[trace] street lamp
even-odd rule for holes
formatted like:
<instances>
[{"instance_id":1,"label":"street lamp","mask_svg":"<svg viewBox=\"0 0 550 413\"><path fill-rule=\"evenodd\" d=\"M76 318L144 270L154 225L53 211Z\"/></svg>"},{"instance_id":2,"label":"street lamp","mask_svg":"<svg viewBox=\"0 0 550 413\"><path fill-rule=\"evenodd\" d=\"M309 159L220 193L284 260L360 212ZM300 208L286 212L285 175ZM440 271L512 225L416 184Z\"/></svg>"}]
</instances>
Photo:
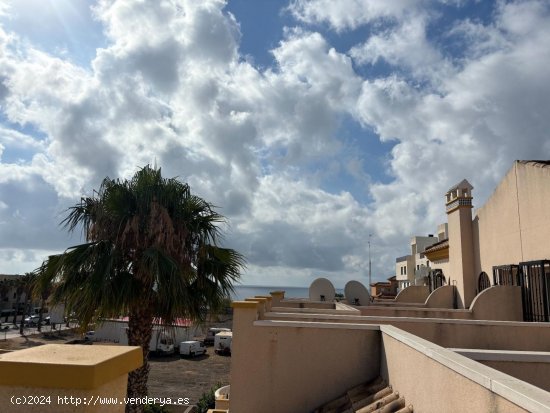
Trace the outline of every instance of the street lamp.
<instances>
[{"instance_id":1,"label":"street lamp","mask_svg":"<svg viewBox=\"0 0 550 413\"><path fill-rule=\"evenodd\" d=\"M371 289L371 285L372 281L371 276L371 240L372 234L369 234L368 242L368 246L369 264L369 290Z\"/></svg>"}]
</instances>

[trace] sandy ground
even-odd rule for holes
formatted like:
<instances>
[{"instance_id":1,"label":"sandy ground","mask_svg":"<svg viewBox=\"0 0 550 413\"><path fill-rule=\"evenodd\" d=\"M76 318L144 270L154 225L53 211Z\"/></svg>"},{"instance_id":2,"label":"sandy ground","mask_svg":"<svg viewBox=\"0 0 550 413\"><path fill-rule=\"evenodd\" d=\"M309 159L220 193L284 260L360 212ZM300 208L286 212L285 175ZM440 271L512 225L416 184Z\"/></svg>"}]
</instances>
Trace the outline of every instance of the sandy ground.
<instances>
[{"instance_id":1,"label":"sandy ground","mask_svg":"<svg viewBox=\"0 0 550 413\"><path fill-rule=\"evenodd\" d=\"M216 387L217 383L224 385L229 384L229 375L231 358L215 354L212 347L208 347L207 354L193 358L182 358L177 354L170 356L158 357L150 356L149 397L189 398L192 405L196 404L203 393L208 391L212 387ZM4 341L0 338L0 353L7 350L16 350L51 343L67 343L80 339L80 335L76 334L72 331L68 330L52 334L37 334L29 336L12 338ZM169 411L173 413L186 413L187 407L181 406L170 406ZM212 325L218 327L231 327L231 319L225 322Z\"/></svg>"}]
</instances>

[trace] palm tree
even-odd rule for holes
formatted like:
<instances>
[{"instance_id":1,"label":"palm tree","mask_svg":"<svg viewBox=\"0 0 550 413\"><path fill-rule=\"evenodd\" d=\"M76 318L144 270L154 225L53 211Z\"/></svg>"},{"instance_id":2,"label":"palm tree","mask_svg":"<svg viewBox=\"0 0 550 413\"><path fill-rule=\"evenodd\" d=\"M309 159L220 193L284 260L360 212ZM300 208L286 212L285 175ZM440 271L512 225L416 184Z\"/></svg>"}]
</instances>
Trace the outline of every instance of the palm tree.
<instances>
[{"instance_id":1,"label":"palm tree","mask_svg":"<svg viewBox=\"0 0 550 413\"><path fill-rule=\"evenodd\" d=\"M69 209L69 214L61 223L71 232L82 225L86 243L68 248L63 254L50 256L37 271L39 277L38 290L55 283L52 304L66 302L66 312L73 312L84 330L92 321L128 315L128 344L142 346L145 365L129 374L127 397L144 397L147 393L148 366L147 359L154 320L160 318L168 325L178 316L202 321L206 308L218 308L233 289L232 283L237 280L244 265L244 257L234 250L220 247L218 242L221 235L218 225L225 222L225 218L214 211L212 205L191 193L188 185L175 179L162 178L160 169L147 166L135 173L131 180L104 179L99 190L90 197L82 198L80 203ZM140 412L142 407L127 405L127 412Z\"/></svg>"},{"instance_id":2,"label":"palm tree","mask_svg":"<svg viewBox=\"0 0 550 413\"><path fill-rule=\"evenodd\" d=\"M17 316L18 315L21 308L21 304L20 302L24 292L24 284L22 278L23 277L19 277L14 280L12 285L15 290L15 294L16 298L15 303L15 313L13 317L13 322L14 326L17 326L16 320ZM22 314L22 318L21 323L23 323L24 319L24 314ZM22 329L20 325L20 334L22 334Z\"/></svg>"},{"instance_id":3,"label":"palm tree","mask_svg":"<svg viewBox=\"0 0 550 413\"><path fill-rule=\"evenodd\" d=\"M24 294L23 310L23 314L20 323L19 329L20 335L24 335L25 316L30 313L29 309L31 301L31 296L33 289L33 285L35 278L35 273L27 273L20 277L18 281L18 292L20 291L19 297L22 297Z\"/></svg>"},{"instance_id":4,"label":"palm tree","mask_svg":"<svg viewBox=\"0 0 550 413\"><path fill-rule=\"evenodd\" d=\"M2 302L7 301L8 297L9 294L11 290L11 286L10 281L6 280L0 280L0 302ZM8 322L8 319L9 313L6 312L5 318L4 322Z\"/></svg>"},{"instance_id":5,"label":"palm tree","mask_svg":"<svg viewBox=\"0 0 550 413\"><path fill-rule=\"evenodd\" d=\"M42 325L44 318L44 309L46 302L47 298L48 299L52 292L53 286L51 285L47 285L42 288L38 291L34 291L35 295L38 292L38 296L37 297L40 301L40 306L38 324L37 328L40 333L42 330ZM33 288L34 290L34 285ZM51 332L51 327L50 330Z\"/></svg>"}]
</instances>

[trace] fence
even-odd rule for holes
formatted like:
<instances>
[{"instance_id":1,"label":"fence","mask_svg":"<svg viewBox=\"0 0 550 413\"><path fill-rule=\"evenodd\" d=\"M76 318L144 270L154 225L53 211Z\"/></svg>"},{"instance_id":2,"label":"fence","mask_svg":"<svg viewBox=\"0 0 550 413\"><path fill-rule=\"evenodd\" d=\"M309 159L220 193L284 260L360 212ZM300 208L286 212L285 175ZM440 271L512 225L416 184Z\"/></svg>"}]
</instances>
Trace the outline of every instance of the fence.
<instances>
[{"instance_id":1,"label":"fence","mask_svg":"<svg viewBox=\"0 0 550 413\"><path fill-rule=\"evenodd\" d=\"M537 261L522 262L517 265L506 265L493 267L493 280L495 285L516 285L522 287L522 301L524 321L533 321L546 322L550 321L550 260L539 260Z\"/></svg>"}]
</instances>

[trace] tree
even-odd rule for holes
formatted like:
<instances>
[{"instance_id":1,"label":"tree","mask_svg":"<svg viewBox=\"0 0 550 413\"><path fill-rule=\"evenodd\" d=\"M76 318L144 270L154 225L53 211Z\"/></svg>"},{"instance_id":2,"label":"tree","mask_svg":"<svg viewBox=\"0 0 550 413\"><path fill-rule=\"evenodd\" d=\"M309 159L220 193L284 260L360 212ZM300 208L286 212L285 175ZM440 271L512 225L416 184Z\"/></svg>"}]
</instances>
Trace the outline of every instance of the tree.
<instances>
[{"instance_id":1,"label":"tree","mask_svg":"<svg viewBox=\"0 0 550 413\"><path fill-rule=\"evenodd\" d=\"M40 304L38 324L37 328L40 333L42 330L42 326L44 319L44 308L47 300L51 294L53 286L50 284L45 286L39 290L32 288L35 290L35 294L38 293L36 297L40 300ZM35 278L34 282L37 282Z\"/></svg>"},{"instance_id":2,"label":"tree","mask_svg":"<svg viewBox=\"0 0 550 413\"><path fill-rule=\"evenodd\" d=\"M12 285L15 290L16 299L15 302L15 313L13 317L13 322L14 326L17 326L16 321L17 316L21 308L21 302L20 302L24 292L24 284L21 275L21 277L14 280ZM24 319L24 314L22 314L22 318L21 323L23 323ZM22 328L20 324L20 333L22 336ZM24 313L24 311L21 312Z\"/></svg>"},{"instance_id":3,"label":"tree","mask_svg":"<svg viewBox=\"0 0 550 413\"><path fill-rule=\"evenodd\" d=\"M8 300L8 296L11 291L11 284L9 280L0 280L0 302L3 302ZM8 322L8 313L6 313L4 322Z\"/></svg>"},{"instance_id":4,"label":"tree","mask_svg":"<svg viewBox=\"0 0 550 413\"><path fill-rule=\"evenodd\" d=\"M244 257L234 250L220 247L218 243L221 235L219 225L225 223L225 218L214 211L213 206L199 197L191 194L189 186L175 179L162 178L160 169L147 166L138 171L131 180L104 179L99 190L89 197L82 198L80 203L70 208L67 216L61 223L71 232L81 226L87 242L68 248L63 254L50 256L36 272L39 276L38 290L55 283L52 304L66 302L66 312L73 312L83 328L93 321L128 314L128 344L142 346L145 365L129 374L127 397L144 397L147 393L148 364L147 360L154 319L161 318L167 325L179 316L201 321L208 308L218 308L226 297L230 294L244 264ZM142 411L141 407L127 405L127 412Z\"/></svg>"},{"instance_id":5,"label":"tree","mask_svg":"<svg viewBox=\"0 0 550 413\"><path fill-rule=\"evenodd\" d=\"M29 314L29 304L31 299L31 295L33 286L33 282L35 277L33 273L26 273L17 280L17 313L20 305L20 299L24 296L23 308L23 312L22 317L20 322L19 331L20 335L24 335L25 317L28 312Z\"/></svg>"}]
</instances>

